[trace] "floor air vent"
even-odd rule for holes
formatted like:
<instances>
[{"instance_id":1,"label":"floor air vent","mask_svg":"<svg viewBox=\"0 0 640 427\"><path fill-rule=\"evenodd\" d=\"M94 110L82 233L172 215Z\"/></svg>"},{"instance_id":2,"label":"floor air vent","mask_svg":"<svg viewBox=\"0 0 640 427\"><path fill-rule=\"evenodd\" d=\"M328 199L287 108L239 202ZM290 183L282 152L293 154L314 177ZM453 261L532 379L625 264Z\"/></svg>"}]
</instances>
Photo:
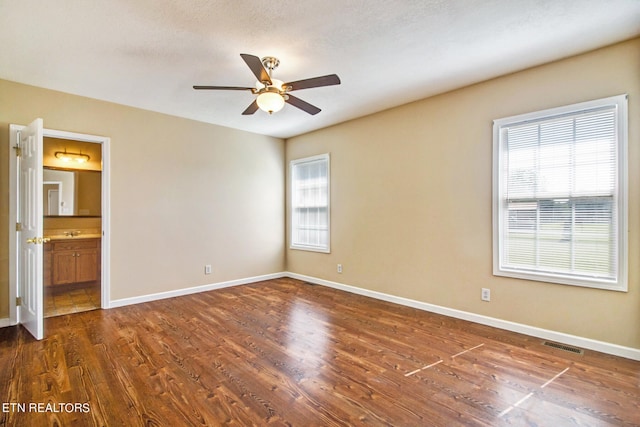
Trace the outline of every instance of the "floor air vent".
<instances>
[{"instance_id":1,"label":"floor air vent","mask_svg":"<svg viewBox=\"0 0 640 427\"><path fill-rule=\"evenodd\" d=\"M584 350L574 347L566 345L553 342L545 341L543 345L558 349L569 352L582 355L584 354Z\"/></svg>"}]
</instances>

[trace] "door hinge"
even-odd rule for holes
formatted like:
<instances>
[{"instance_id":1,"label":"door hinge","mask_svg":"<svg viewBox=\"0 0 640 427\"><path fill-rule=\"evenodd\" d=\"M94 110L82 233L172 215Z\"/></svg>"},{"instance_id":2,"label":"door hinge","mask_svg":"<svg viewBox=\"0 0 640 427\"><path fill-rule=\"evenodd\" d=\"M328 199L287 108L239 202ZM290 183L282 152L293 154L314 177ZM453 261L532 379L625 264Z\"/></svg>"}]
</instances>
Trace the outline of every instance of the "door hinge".
<instances>
[{"instance_id":1,"label":"door hinge","mask_svg":"<svg viewBox=\"0 0 640 427\"><path fill-rule=\"evenodd\" d=\"M22 304L22 297L16 297L16 306L21 306Z\"/></svg>"},{"instance_id":2,"label":"door hinge","mask_svg":"<svg viewBox=\"0 0 640 427\"><path fill-rule=\"evenodd\" d=\"M23 231L23 228L22 223L18 222L16 224L16 231Z\"/></svg>"},{"instance_id":3,"label":"door hinge","mask_svg":"<svg viewBox=\"0 0 640 427\"><path fill-rule=\"evenodd\" d=\"M22 151L19 145L17 145L13 147L16 151L15 150L16 154L16 157L21 157Z\"/></svg>"}]
</instances>

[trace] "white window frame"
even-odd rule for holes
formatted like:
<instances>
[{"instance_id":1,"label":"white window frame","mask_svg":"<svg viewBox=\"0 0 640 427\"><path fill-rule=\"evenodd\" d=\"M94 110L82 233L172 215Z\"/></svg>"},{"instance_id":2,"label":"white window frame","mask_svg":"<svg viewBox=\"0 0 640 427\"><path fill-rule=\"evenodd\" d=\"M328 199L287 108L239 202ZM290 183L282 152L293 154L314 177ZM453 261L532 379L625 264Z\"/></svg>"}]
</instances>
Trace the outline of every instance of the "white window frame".
<instances>
[{"instance_id":1,"label":"white window frame","mask_svg":"<svg viewBox=\"0 0 640 427\"><path fill-rule=\"evenodd\" d=\"M627 292L628 288L628 147L628 128L627 95L620 95L531 113L494 120L493 129L493 275L555 283ZM614 107L616 112L617 156L617 174L616 178L617 192L614 196L614 203L617 203L617 275L612 281L568 274L558 274L546 272L534 272L507 265L503 261L503 231L507 226L503 212L506 208L503 194L504 180L502 175L504 155L507 149L503 137L508 127L532 121L550 120L559 116L579 113L605 107Z\"/></svg>"},{"instance_id":2,"label":"white window frame","mask_svg":"<svg viewBox=\"0 0 640 427\"><path fill-rule=\"evenodd\" d=\"M330 202L331 197L330 186L330 178L331 174L330 163L330 155L328 153L319 155L293 160L290 161L290 181L291 203L290 216L291 220L290 235L290 248L292 249L309 251L326 253L330 253L330 246L331 228L330 221L331 217ZM314 162L326 162L327 174L326 197L326 220L327 228L326 245L317 245L295 242L294 239L298 225L296 219L295 211L297 205L294 176L294 169L299 165Z\"/></svg>"}]
</instances>

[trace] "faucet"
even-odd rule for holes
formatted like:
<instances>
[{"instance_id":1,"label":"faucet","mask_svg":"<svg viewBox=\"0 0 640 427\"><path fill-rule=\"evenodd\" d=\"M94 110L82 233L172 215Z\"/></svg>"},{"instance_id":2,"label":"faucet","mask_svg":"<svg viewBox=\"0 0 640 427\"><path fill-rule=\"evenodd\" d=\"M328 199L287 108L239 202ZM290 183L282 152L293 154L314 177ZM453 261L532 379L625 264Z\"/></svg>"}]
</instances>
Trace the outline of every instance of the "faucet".
<instances>
[{"instance_id":1,"label":"faucet","mask_svg":"<svg viewBox=\"0 0 640 427\"><path fill-rule=\"evenodd\" d=\"M65 231L63 234L68 237L75 237L81 234L81 232L80 230L77 230L73 231Z\"/></svg>"}]
</instances>

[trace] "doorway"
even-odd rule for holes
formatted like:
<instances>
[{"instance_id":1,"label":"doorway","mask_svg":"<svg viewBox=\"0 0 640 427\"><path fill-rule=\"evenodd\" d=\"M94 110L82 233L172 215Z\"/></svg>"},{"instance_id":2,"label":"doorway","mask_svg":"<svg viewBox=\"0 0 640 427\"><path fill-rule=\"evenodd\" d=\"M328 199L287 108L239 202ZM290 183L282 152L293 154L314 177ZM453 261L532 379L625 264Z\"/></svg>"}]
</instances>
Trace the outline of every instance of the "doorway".
<instances>
[{"instance_id":1,"label":"doorway","mask_svg":"<svg viewBox=\"0 0 640 427\"><path fill-rule=\"evenodd\" d=\"M100 253L102 200L101 176L102 172L102 148L100 144L45 136L43 140L43 234L52 241L44 243L43 276L44 318L95 310L101 307Z\"/></svg>"},{"instance_id":2,"label":"doorway","mask_svg":"<svg viewBox=\"0 0 640 427\"><path fill-rule=\"evenodd\" d=\"M27 126L10 124L10 237L9 266L10 286L10 324L21 324L38 339L44 338L44 296L45 280L54 279L57 284L73 284L95 282L99 284L96 308L108 308L110 304L109 297L109 212L109 149L110 139L106 137L55 130L45 129L40 118ZM59 221L44 234L45 205L44 172L44 138L57 139L59 143L68 146L49 154L61 160L69 154L75 154L86 162L93 156L83 150L92 146L99 154L93 157L99 164L99 174L87 177L75 177L70 181L56 178L49 181L59 182L57 189L53 188L52 201L57 204L58 215L48 215L52 220ZM98 181L98 188L88 199L76 194L70 197L70 188L87 181ZM45 244L60 242L57 248L49 246L51 251L49 275L45 274ZM65 258L77 261L64 268L52 269L55 263L65 264ZM69 147L81 143L89 143L86 147L76 153ZM75 217L84 218L84 222L80 228L73 222ZM58 169L82 169L75 166ZM70 213L69 218L64 218L64 213ZM96 193L99 201L96 205ZM57 276L53 279L54 270Z\"/></svg>"},{"instance_id":3,"label":"doorway","mask_svg":"<svg viewBox=\"0 0 640 427\"><path fill-rule=\"evenodd\" d=\"M59 215L60 211L59 206L60 201L59 196L61 183L59 182L44 181L43 183L44 205L43 210L45 215L51 216L55 216Z\"/></svg>"}]
</instances>

